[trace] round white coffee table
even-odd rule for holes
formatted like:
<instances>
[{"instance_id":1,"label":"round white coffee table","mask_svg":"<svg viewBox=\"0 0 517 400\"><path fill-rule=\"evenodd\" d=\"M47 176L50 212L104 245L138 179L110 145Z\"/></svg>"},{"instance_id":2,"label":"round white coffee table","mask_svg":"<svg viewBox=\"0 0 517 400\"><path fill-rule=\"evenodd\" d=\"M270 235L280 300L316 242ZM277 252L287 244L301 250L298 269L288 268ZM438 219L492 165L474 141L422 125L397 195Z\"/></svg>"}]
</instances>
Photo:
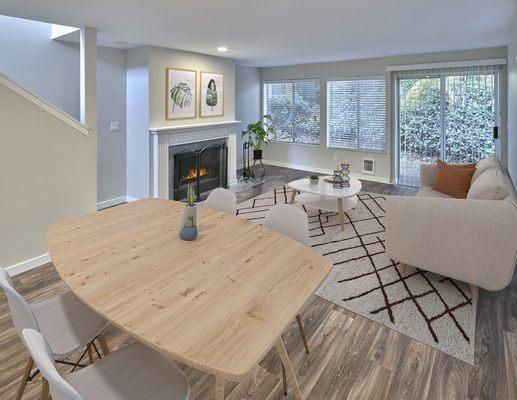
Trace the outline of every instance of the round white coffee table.
<instances>
[{"instance_id":1,"label":"round white coffee table","mask_svg":"<svg viewBox=\"0 0 517 400\"><path fill-rule=\"evenodd\" d=\"M291 195L290 204L296 201L310 208L317 208L328 211L337 212L339 216L342 232L344 229L344 211L354 209L357 203L357 193L361 190L362 186L361 182L357 178L350 177L350 187L339 189L334 188L332 184L324 181L326 178L330 179L330 176L321 176L317 183L312 183L306 178L290 182L287 185L293 190ZM302 193L297 196L298 192Z\"/></svg>"}]
</instances>

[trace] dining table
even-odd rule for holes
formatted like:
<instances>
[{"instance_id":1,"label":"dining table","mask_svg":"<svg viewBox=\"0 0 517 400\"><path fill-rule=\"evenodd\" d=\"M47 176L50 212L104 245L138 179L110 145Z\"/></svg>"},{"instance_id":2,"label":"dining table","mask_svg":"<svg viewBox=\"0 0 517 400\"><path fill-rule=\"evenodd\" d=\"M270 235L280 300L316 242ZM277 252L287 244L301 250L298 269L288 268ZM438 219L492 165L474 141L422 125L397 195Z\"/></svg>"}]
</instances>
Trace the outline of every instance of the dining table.
<instances>
[{"instance_id":1,"label":"dining table","mask_svg":"<svg viewBox=\"0 0 517 400\"><path fill-rule=\"evenodd\" d=\"M224 399L225 381L241 382L249 377L271 348L275 347L282 362L287 379L296 399L303 398L281 334L293 321L331 270L332 263L311 249L258 223L198 205L198 238L192 242L179 239L180 221L185 208L185 203L165 199L149 198L53 223L47 231L48 250L56 270L70 290L84 303L111 323L139 341L174 360L215 376L215 400Z\"/></svg>"}]
</instances>

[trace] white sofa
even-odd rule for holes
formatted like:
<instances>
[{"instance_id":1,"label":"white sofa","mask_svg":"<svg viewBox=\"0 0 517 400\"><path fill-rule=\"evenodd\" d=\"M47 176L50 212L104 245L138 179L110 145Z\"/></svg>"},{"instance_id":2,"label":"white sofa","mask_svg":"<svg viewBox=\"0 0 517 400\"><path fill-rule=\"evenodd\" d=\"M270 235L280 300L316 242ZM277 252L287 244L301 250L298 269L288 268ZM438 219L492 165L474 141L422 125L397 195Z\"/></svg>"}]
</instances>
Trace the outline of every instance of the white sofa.
<instances>
[{"instance_id":1,"label":"white sofa","mask_svg":"<svg viewBox=\"0 0 517 400\"><path fill-rule=\"evenodd\" d=\"M502 289L510 283L517 258L517 204L516 193L508 173L493 156L478 162L471 184L467 199L456 199L432 189L436 174L436 164L421 165L420 175L420 190L415 197L390 196L386 205L386 252L390 258L401 263L401 270L405 269L404 264L469 283L476 298L478 287L493 291Z\"/></svg>"}]
</instances>

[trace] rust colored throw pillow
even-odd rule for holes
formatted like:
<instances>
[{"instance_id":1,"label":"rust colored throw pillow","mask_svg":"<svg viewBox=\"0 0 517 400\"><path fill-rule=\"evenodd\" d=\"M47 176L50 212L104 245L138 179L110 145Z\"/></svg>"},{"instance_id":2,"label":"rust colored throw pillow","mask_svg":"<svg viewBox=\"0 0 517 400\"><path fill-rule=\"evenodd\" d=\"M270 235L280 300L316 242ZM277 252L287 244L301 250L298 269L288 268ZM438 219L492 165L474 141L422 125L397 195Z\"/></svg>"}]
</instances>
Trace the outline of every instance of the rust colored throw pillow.
<instances>
[{"instance_id":1,"label":"rust colored throw pillow","mask_svg":"<svg viewBox=\"0 0 517 400\"><path fill-rule=\"evenodd\" d=\"M439 160L436 161L437 169L436 179L432 187L435 190L449 195L456 198L466 198L470 187L470 183L475 170L476 164L447 164Z\"/></svg>"}]
</instances>

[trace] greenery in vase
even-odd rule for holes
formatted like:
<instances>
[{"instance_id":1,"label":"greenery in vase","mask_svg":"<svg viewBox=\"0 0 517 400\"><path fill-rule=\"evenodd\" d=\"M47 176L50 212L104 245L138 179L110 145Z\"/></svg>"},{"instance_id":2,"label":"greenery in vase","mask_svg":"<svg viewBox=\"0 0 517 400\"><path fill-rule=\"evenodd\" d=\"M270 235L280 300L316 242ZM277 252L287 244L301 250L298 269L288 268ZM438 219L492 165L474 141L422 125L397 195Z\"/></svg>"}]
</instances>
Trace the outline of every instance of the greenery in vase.
<instances>
[{"instance_id":1,"label":"greenery in vase","mask_svg":"<svg viewBox=\"0 0 517 400\"><path fill-rule=\"evenodd\" d=\"M269 136L275 134L275 129L271 125L272 116L268 114L263 116L263 121L259 121L255 123L247 125L247 130L243 131L241 136L243 137L247 136L248 137L247 141L249 145L257 150L261 149L263 143L267 143Z\"/></svg>"},{"instance_id":2,"label":"greenery in vase","mask_svg":"<svg viewBox=\"0 0 517 400\"><path fill-rule=\"evenodd\" d=\"M188 184L187 189L187 202L188 206L194 206L195 204L195 194L194 185L192 184Z\"/></svg>"},{"instance_id":3,"label":"greenery in vase","mask_svg":"<svg viewBox=\"0 0 517 400\"><path fill-rule=\"evenodd\" d=\"M319 180L319 176L317 175L310 175L310 179L313 180Z\"/></svg>"},{"instance_id":4,"label":"greenery in vase","mask_svg":"<svg viewBox=\"0 0 517 400\"><path fill-rule=\"evenodd\" d=\"M189 228L193 228L195 227L194 222L194 217L191 215L190 214L187 218L187 223L186 221L185 227Z\"/></svg>"}]
</instances>

